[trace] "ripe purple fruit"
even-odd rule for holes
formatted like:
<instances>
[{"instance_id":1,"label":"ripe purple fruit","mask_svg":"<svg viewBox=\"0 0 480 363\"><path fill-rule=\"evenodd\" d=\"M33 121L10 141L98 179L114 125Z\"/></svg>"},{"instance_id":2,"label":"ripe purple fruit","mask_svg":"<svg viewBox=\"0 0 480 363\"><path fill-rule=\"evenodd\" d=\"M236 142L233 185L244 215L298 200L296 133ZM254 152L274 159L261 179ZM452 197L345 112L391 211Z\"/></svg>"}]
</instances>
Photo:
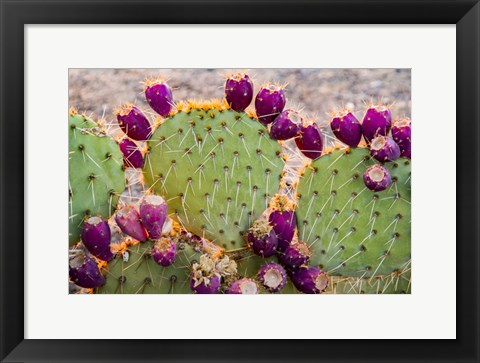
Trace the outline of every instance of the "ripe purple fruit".
<instances>
[{"instance_id":1,"label":"ripe purple fruit","mask_svg":"<svg viewBox=\"0 0 480 363\"><path fill-rule=\"evenodd\" d=\"M226 99L231 108L235 111L239 112L243 111L248 107L252 100L253 96L253 84L248 75L244 73L238 73L228 77L225 84L225 93Z\"/></svg>"},{"instance_id":2,"label":"ripe purple fruit","mask_svg":"<svg viewBox=\"0 0 480 363\"><path fill-rule=\"evenodd\" d=\"M81 253L72 258L69 262L69 275L72 282L81 287L86 288L95 288L100 286L105 283L105 278L101 273L94 259L85 255Z\"/></svg>"},{"instance_id":3,"label":"ripe purple fruit","mask_svg":"<svg viewBox=\"0 0 480 363\"><path fill-rule=\"evenodd\" d=\"M163 117L168 116L174 104L172 92L170 88L166 82L161 79L156 79L154 80L147 80L145 83L145 95L148 103L153 110Z\"/></svg>"},{"instance_id":4,"label":"ripe purple fruit","mask_svg":"<svg viewBox=\"0 0 480 363\"><path fill-rule=\"evenodd\" d=\"M321 131L316 123L312 123L306 126L302 126L298 137L295 138L296 145L303 154L310 159L314 160L321 156L323 148L323 139Z\"/></svg>"},{"instance_id":5,"label":"ripe purple fruit","mask_svg":"<svg viewBox=\"0 0 480 363\"><path fill-rule=\"evenodd\" d=\"M207 254L200 255L200 261L196 262L192 265L192 269L190 277L190 286L193 292L201 294L215 294L219 291L221 283L221 278L219 273L216 268L216 261Z\"/></svg>"},{"instance_id":6,"label":"ripe purple fruit","mask_svg":"<svg viewBox=\"0 0 480 363\"><path fill-rule=\"evenodd\" d=\"M270 131L270 135L273 139L278 140L286 140L297 136L300 131L303 120L299 113L295 111L291 110L284 110L279 116L275 118L271 127Z\"/></svg>"},{"instance_id":7,"label":"ripe purple fruit","mask_svg":"<svg viewBox=\"0 0 480 363\"><path fill-rule=\"evenodd\" d=\"M113 253L111 252L110 245L111 235L110 228L107 221L99 217L95 216L87 219L83 222L82 237L82 242L91 254L100 259L105 261L109 261L113 257Z\"/></svg>"},{"instance_id":8,"label":"ripe purple fruit","mask_svg":"<svg viewBox=\"0 0 480 363\"><path fill-rule=\"evenodd\" d=\"M217 275L213 275L208 281L204 279L203 281L197 284L196 283L193 277L190 281L190 286L193 292L200 294L215 294L219 291L221 283L220 277Z\"/></svg>"},{"instance_id":9,"label":"ripe purple fruit","mask_svg":"<svg viewBox=\"0 0 480 363\"><path fill-rule=\"evenodd\" d=\"M377 164L368 168L363 175L364 182L367 188L373 191L382 191L389 187L392 181L391 176L387 168Z\"/></svg>"},{"instance_id":10,"label":"ripe purple fruit","mask_svg":"<svg viewBox=\"0 0 480 363\"><path fill-rule=\"evenodd\" d=\"M363 120L362 127L362 131L365 138L368 143L374 138L378 136L385 136L389 133L391 126L392 119L391 112L387 107L383 106L371 106L366 112Z\"/></svg>"},{"instance_id":11,"label":"ripe purple fruit","mask_svg":"<svg viewBox=\"0 0 480 363\"><path fill-rule=\"evenodd\" d=\"M261 266L258 272L258 279L263 286L270 292L277 292L281 290L285 286L286 282L286 272L284 268L278 264L273 262L271 262Z\"/></svg>"},{"instance_id":12,"label":"ripe purple fruit","mask_svg":"<svg viewBox=\"0 0 480 363\"><path fill-rule=\"evenodd\" d=\"M142 200L139 208L141 221L143 225L147 231L151 239L157 239L161 238L162 234L162 229L166 219L167 215L167 205L162 197L155 195L146 195Z\"/></svg>"},{"instance_id":13,"label":"ripe purple fruit","mask_svg":"<svg viewBox=\"0 0 480 363\"><path fill-rule=\"evenodd\" d=\"M157 241L154 245L152 249L152 256L156 263L164 267L167 267L171 265L175 262L177 254L177 246L174 240L170 238L162 238Z\"/></svg>"},{"instance_id":14,"label":"ripe purple fruit","mask_svg":"<svg viewBox=\"0 0 480 363\"><path fill-rule=\"evenodd\" d=\"M398 145L401 151L401 156L411 159L411 121L408 117L395 121L392 127L392 136L395 141Z\"/></svg>"},{"instance_id":15,"label":"ripe purple fruit","mask_svg":"<svg viewBox=\"0 0 480 363\"><path fill-rule=\"evenodd\" d=\"M125 137L119 142L119 146L122 153L124 157L124 165L127 167L138 168L142 168L144 165L144 158L136 143Z\"/></svg>"},{"instance_id":16,"label":"ripe purple fruit","mask_svg":"<svg viewBox=\"0 0 480 363\"><path fill-rule=\"evenodd\" d=\"M136 239L141 242L146 241L148 237L145 229L140 220L140 216L137 210L132 205L127 205L121 209L116 212L115 219L122 232Z\"/></svg>"},{"instance_id":17,"label":"ripe purple fruit","mask_svg":"<svg viewBox=\"0 0 480 363\"><path fill-rule=\"evenodd\" d=\"M399 158L401 154L400 148L391 137L387 136L378 136L371 141L370 150L372 156L380 162L393 161Z\"/></svg>"},{"instance_id":18,"label":"ripe purple fruit","mask_svg":"<svg viewBox=\"0 0 480 363\"><path fill-rule=\"evenodd\" d=\"M254 253L262 257L269 257L274 255L276 251L277 247L277 237L271 225L265 219L261 219L254 222L248 231L247 238L248 244Z\"/></svg>"},{"instance_id":19,"label":"ripe purple fruit","mask_svg":"<svg viewBox=\"0 0 480 363\"><path fill-rule=\"evenodd\" d=\"M278 194L272 199L272 203L271 205L272 211L269 216L269 222L275 232L277 239L277 252L283 252L290 244L294 235L296 227L296 216L293 205L286 195Z\"/></svg>"},{"instance_id":20,"label":"ripe purple fruit","mask_svg":"<svg viewBox=\"0 0 480 363\"><path fill-rule=\"evenodd\" d=\"M227 294L258 294L258 288L256 283L254 280L247 278L242 278L232 283L226 291Z\"/></svg>"},{"instance_id":21,"label":"ripe purple fruit","mask_svg":"<svg viewBox=\"0 0 480 363\"><path fill-rule=\"evenodd\" d=\"M311 253L307 244L303 242L299 241L299 242L291 244L283 253L279 254L279 261L288 269L293 270L307 263L311 255Z\"/></svg>"},{"instance_id":22,"label":"ripe purple fruit","mask_svg":"<svg viewBox=\"0 0 480 363\"><path fill-rule=\"evenodd\" d=\"M352 147L357 147L361 139L362 135L362 126L358 120L350 111L346 110L341 113L337 114L331 121L330 125L333 132L336 137L342 142Z\"/></svg>"},{"instance_id":23,"label":"ripe purple fruit","mask_svg":"<svg viewBox=\"0 0 480 363\"><path fill-rule=\"evenodd\" d=\"M290 271L290 276L293 283L297 290L306 294L318 294L324 292L327 288L329 283L329 279L326 273L325 273L319 268L315 266L303 266L295 270Z\"/></svg>"},{"instance_id":24,"label":"ripe purple fruit","mask_svg":"<svg viewBox=\"0 0 480 363\"><path fill-rule=\"evenodd\" d=\"M136 106L129 104L123 106L118 110L116 114L118 123L122 130L126 135L132 139L141 141L148 140L152 133L152 129L149 121L146 117Z\"/></svg>"},{"instance_id":25,"label":"ripe purple fruit","mask_svg":"<svg viewBox=\"0 0 480 363\"><path fill-rule=\"evenodd\" d=\"M265 125L273 122L276 117L282 112L284 108L286 103L286 99L284 90L281 86L269 85L261 88L257 94L255 100L255 107L257 116L259 121Z\"/></svg>"}]
</instances>

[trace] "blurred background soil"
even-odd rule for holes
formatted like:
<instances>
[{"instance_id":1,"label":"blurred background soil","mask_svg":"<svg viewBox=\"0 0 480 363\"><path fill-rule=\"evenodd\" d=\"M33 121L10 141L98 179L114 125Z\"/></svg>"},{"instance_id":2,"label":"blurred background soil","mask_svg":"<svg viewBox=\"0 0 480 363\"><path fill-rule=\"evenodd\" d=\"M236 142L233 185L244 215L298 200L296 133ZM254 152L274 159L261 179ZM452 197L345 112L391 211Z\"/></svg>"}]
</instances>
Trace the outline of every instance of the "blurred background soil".
<instances>
[{"instance_id":1,"label":"blurred background soil","mask_svg":"<svg viewBox=\"0 0 480 363\"><path fill-rule=\"evenodd\" d=\"M398 118L411 115L411 69L245 69L253 79L256 92L261 85L268 82L286 83L287 107L301 110L304 116L315 117L321 124L329 120L327 113L343 106L351 108L360 120L365 110L365 102L382 100L386 104L394 103L392 109L393 117ZM92 113L95 118L105 117L108 123L115 123L114 109L124 103L133 102L143 110L149 109L142 92L144 78L161 76L167 79L174 92L174 100L222 98L225 75L238 70L224 69L69 69L69 107L75 106L80 112Z\"/></svg>"}]
</instances>

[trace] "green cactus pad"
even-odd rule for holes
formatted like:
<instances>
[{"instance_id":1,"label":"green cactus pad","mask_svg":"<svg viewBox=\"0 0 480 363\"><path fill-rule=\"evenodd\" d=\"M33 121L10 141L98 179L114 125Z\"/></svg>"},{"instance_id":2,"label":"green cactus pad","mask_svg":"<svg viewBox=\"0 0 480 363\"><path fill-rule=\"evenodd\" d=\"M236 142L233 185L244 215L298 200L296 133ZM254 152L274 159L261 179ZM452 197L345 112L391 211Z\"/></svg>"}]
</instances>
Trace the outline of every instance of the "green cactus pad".
<instances>
[{"instance_id":1,"label":"green cactus pad","mask_svg":"<svg viewBox=\"0 0 480 363\"><path fill-rule=\"evenodd\" d=\"M168 267L163 267L157 264L151 256L151 252L154 242L148 241L128 248L128 261L124 260L123 255L119 254L112 260L108 264L103 270L106 282L104 285L97 289L96 293L105 294L166 294L170 293L181 294L188 294L192 293L189 285L191 266L195 261L199 261L200 254L193 249L190 245L183 243L178 243L177 248L177 257L175 263Z\"/></svg>"},{"instance_id":2,"label":"green cactus pad","mask_svg":"<svg viewBox=\"0 0 480 363\"><path fill-rule=\"evenodd\" d=\"M372 279L365 278L341 277L335 276L331 278L329 289L327 289L327 293L340 294L407 294L411 293L411 276L409 268L408 271L401 271L397 273L393 273L387 276L376 276Z\"/></svg>"},{"instance_id":3,"label":"green cactus pad","mask_svg":"<svg viewBox=\"0 0 480 363\"><path fill-rule=\"evenodd\" d=\"M364 186L363 175L364 171L376 161L370 158L368 149L358 148L357 149L337 150L314 161L302 176L297 189L298 204L296 209L300 240L307 242L312 251L311 265L318 265L330 275L357 277L364 278L381 275L387 275L399 270L410 260L411 244L410 161L406 159L399 159L393 163L385 163L394 181L388 189L380 192L372 192Z\"/></svg>"},{"instance_id":4,"label":"green cactus pad","mask_svg":"<svg viewBox=\"0 0 480 363\"><path fill-rule=\"evenodd\" d=\"M156 194L164 196L168 203L170 216L184 226L188 231L204 237L229 250L244 247L246 244L242 235L250 225L266 208L270 199L278 190L284 164L280 145L269 137L267 129L257 121L249 117L246 113L214 108L209 110L193 108L187 112L181 111L164 121L154 133L148 144L149 150L143 171L147 187L152 189Z\"/></svg>"},{"instance_id":5,"label":"green cactus pad","mask_svg":"<svg viewBox=\"0 0 480 363\"><path fill-rule=\"evenodd\" d=\"M83 220L86 215L99 215L107 219L115 210L119 195L125 190L125 174L123 168L123 157L116 142L102 133L95 122L82 115L73 114L69 116L69 244L71 245L79 241Z\"/></svg>"}]
</instances>

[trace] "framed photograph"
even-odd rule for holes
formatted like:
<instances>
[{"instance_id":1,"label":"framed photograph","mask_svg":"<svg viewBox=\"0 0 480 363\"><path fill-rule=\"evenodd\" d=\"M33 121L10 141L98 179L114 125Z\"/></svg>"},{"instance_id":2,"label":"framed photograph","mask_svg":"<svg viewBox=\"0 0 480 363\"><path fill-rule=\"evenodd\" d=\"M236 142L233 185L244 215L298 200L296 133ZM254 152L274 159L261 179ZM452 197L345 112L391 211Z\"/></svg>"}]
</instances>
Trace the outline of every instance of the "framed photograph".
<instances>
[{"instance_id":1,"label":"framed photograph","mask_svg":"<svg viewBox=\"0 0 480 363\"><path fill-rule=\"evenodd\" d=\"M1 274L0 359L6 362L33 361L293 361L384 361L479 362L478 279L479 138L480 6L477 1L401 2L270 2L62 1L2 1L1 82Z\"/></svg>"}]
</instances>

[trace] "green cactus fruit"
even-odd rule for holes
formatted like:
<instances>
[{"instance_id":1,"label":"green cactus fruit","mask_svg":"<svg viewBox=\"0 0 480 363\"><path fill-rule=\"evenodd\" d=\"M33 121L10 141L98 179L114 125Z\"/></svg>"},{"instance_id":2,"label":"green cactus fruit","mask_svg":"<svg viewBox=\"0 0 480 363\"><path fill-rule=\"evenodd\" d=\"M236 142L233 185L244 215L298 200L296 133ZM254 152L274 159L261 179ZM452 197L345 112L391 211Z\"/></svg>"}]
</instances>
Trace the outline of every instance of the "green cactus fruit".
<instances>
[{"instance_id":1,"label":"green cactus fruit","mask_svg":"<svg viewBox=\"0 0 480 363\"><path fill-rule=\"evenodd\" d=\"M310 247L312 254L309 265L318 265L330 275L366 278L381 275L386 276L401 269L411 258L411 209L410 160L401 158L392 163L386 163L385 167L389 169L393 182L385 191L375 192L366 188L362 176L366 169L376 162L369 155L368 149L356 148L357 149L336 150L314 161L307 167L300 180L297 191L298 200L296 209L299 239L306 242Z\"/></svg>"},{"instance_id":2,"label":"green cactus fruit","mask_svg":"<svg viewBox=\"0 0 480 363\"><path fill-rule=\"evenodd\" d=\"M228 250L237 249L247 246L242 235L267 207L271 197L278 191L284 165L280 146L277 141L271 139L265 127L246 113L231 111L223 101L213 101L209 103L199 104L192 102L183 107L178 105L178 112L163 121L156 130L148 144L149 150L143 171L146 185L158 195L163 195L168 202L169 214L187 230L212 241Z\"/></svg>"},{"instance_id":3,"label":"green cactus fruit","mask_svg":"<svg viewBox=\"0 0 480 363\"><path fill-rule=\"evenodd\" d=\"M79 241L84 217L90 215L96 215L108 218L115 210L119 195L125 190L125 174L123 166L123 157L118 145L115 141L104 134L96 123L85 116L71 110L69 118L69 246Z\"/></svg>"},{"instance_id":4,"label":"green cactus fruit","mask_svg":"<svg viewBox=\"0 0 480 363\"><path fill-rule=\"evenodd\" d=\"M411 277L410 270L405 269L404 271L395 272L386 276L381 275L373 277L373 279L365 278L342 277L336 276L331 277L330 286L326 293L343 294L407 294L411 293Z\"/></svg>"},{"instance_id":5,"label":"green cactus fruit","mask_svg":"<svg viewBox=\"0 0 480 363\"><path fill-rule=\"evenodd\" d=\"M102 271L106 280L105 284L97 289L96 293L105 294L188 294L192 293L189 285L191 266L195 261L199 261L200 253L196 252L190 245L182 242L178 242L177 247L177 254L176 261L168 267L163 267L155 262L151 254L152 248L154 244L151 240L143 243L139 243L130 247L122 253L118 253L114 259L110 261Z\"/></svg>"}]
</instances>

